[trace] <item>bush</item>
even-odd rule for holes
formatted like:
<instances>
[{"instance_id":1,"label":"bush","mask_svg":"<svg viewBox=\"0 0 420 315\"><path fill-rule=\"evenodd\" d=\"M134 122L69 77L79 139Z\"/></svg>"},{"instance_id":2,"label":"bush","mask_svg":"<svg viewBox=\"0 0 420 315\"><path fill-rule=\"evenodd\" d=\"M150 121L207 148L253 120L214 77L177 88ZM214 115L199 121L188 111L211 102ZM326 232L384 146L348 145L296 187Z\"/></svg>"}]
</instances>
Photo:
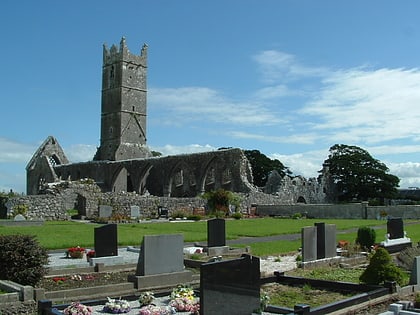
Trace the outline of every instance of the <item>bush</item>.
<instances>
[{"instance_id":1,"label":"bush","mask_svg":"<svg viewBox=\"0 0 420 315\"><path fill-rule=\"evenodd\" d=\"M401 269L394 264L390 255L384 248L378 248L374 255L370 259L369 265L362 274L359 279L362 282L368 284L377 285L382 284L386 281L396 281L400 286L404 279L404 275Z\"/></svg>"},{"instance_id":2,"label":"bush","mask_svg":"<svg viewBox=\"0 0 420 315\"><path fill-rule=\"evenodd\" d=\"M35 286L43 277L47 272L47 268L43 266L48 265L48 254L45 248L41 247L35 239L35 237L30 235L0 235L0 279L13 281L22 285L28 285Z\"/></svg>"},{"instance_id":3,"label":"bush","mask_svg":"<svg viewBox=\"0 0 420 315\"><path fill-rule=\"evenodd\" d=\"M238 220L242 218L242 214L239 212L234 212L236 213L232 213L231 216L233 218Z\"/></svg>"},{"instance_id":4,"label":"bush","mask_svg":"<svg viewBox=\"0 0 420 315\"><path fill-rule=\"evenodd\" d=\"M376 233L374 229L367 227L360 227L357 232L357 234L356 243L360 245L362 248L369 249L375 244L376 237Z\"/></svg>"}]
</instances>

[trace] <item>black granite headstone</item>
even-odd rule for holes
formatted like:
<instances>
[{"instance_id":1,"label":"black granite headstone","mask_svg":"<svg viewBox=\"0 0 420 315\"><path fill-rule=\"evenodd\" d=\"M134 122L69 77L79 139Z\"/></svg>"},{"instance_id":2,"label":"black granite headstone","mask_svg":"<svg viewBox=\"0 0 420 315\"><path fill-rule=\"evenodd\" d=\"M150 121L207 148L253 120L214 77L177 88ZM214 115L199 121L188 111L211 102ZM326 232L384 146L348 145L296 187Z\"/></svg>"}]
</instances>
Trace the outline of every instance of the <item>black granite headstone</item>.
<instances>
[{"instance_id":1,"label":"black granite headstone","mask_svg":"<svg viewBox=\"0 0 420 315\"><path fill-rule=\"evenodd\" d=\"M389 239L394 239L403 238L404 236L404 227L402 218L389 218L387 222L387 232L389 235Z\"/></svg>"},{"instance_id":2,"label":"black granite headstone","mask_svg":"<svg viewBox=\"0 0 420 315\"><path fill-rule=\"evenodd\" d=\"M315 223L314 225L316 226L317 230L317 259L321 259L326 258L326 253L325 248L326 244L325 240L326 234L325 227L325 223Z\"/></svg>"},{"instance_id":3,"label":"black granite headstone","mask_svg":"<svg viewBox=\"0 0 420 315\"><path fill-rule=\"evenodd\" d=\"M224 219L216 218L217 219L208 220L207 223L207 239L208 247L226 246L226 240L225 221Z\"/></svg>"},{"instance_id":4,"label":"black granite headstone","mask_svg":"<svg viewBox=\"0 0 420 315\"><path fill-rule=\"evenodd\" d=\"M224 314L237 315L250 314L260 307L260 259L256 257L244 254L238 259L207 263L201 265L200 272L200 315L215 315Z\"/></svg>"},{"instance_id":5,"label":"black granite headstone","mask_svg":"<svg viewBox=\"0 0 420 315\"><path fill-rule=\"evenodd\" d=\"M94 237L95 257L99 257L118 256L118 249L117 228L117 224L107 224L107 225L100 227L94 229Z\"/></svg>"}]
</instances>

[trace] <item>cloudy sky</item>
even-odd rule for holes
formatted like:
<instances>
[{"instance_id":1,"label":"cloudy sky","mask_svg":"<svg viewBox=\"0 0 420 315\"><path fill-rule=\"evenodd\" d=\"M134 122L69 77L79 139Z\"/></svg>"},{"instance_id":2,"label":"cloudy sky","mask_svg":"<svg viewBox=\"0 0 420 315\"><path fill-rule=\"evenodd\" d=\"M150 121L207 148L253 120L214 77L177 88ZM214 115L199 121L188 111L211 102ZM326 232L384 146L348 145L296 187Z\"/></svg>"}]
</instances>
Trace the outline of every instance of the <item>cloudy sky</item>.
<instances>
[{"instance_id":1,"label":"cloudy sky","mask_svg":"<svg viewBox=\"0 0 420 315\"><path fill-rule=\"evenodd\" d=\"M282 0L142 1L138 0L6 1L1 3L0 18L1 113L0 136L0 191L26 192L26 165L40 144L50 135L55 136L72 162L91 160L100 141L100 121L102 46L116 44L125 36L130 52L138 54L143 44L148 43L148 120L147 131L149 147L166 155L214 150L221 147L235 147L258 150L270 157L278 159L296 175L316 177L333 144L343 144L360 146L389 167L390 172L400 178L400 188L420 186L420 18L420 1L320 1Z\"/></svg>"}]
</instances>

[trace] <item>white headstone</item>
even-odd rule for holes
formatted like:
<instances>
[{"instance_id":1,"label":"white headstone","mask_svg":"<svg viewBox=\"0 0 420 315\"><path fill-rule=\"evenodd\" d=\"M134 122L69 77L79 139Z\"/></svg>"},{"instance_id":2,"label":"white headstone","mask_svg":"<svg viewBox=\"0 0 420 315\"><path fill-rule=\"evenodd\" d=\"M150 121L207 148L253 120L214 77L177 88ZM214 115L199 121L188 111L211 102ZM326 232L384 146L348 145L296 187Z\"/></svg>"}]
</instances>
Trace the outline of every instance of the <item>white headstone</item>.
<instances>
[{"instance_id":1,"label":"white headstone","mask_svg":"<svg viewBox=\"0 0 420 315\"><path fill-rule=\"evenodd\" d=\"M14 221L25 221L26 219L23 215L19 214L14 217Z\"/></svg>"}]
</instances>

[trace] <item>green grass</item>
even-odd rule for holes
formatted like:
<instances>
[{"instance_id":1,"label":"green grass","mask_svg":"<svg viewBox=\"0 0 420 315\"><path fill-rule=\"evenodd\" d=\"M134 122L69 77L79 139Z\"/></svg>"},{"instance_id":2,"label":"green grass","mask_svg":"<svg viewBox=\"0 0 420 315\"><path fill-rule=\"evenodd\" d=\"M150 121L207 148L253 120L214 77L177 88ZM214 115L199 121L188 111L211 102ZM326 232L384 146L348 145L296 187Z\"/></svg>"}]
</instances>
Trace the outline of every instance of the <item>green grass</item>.
<instances>
[{"instance_id":1,"label":"green grass","mask_svg":"<svg viewBox=\"0 0 420 315\"><path fill-rule=\"evenodd\" d=\"M258 237L285 234L300 234L302 226L312 226L317 222L324 222L328 224L337 224L337 240L347 240L353 243L356 237L357 228L361 226L381 226L386 225L386 221L380 220L330 220L308 219L299 220L268 218L260 218L256 219L226 220L226 239L236 239L242 237ZM0 226L0 235L13 234L27 234L36 236L41 245L49 249L62 249L74 246L92 247L94 243L94 229L103 225L101 224L83 223L68 221L48 221L42 226ZM123 224L118 224L118 242L120 246L139 245L144 235L169 234L182 234L185 242L205 242L207 238L207 222L202 220L197 222L175 222ZM251 251L254 255L261 256L286 253L296 251L301 245L301 241L278 241L237 245L240 247L251 246ZM406 225L406 230L413 243L420 241L420 222L414 225ZM377 229L377 242L384 239L386 228ZM348 230L352 229L354 231L343 233L339 230Z\"/></svg>"}]
</instances>

